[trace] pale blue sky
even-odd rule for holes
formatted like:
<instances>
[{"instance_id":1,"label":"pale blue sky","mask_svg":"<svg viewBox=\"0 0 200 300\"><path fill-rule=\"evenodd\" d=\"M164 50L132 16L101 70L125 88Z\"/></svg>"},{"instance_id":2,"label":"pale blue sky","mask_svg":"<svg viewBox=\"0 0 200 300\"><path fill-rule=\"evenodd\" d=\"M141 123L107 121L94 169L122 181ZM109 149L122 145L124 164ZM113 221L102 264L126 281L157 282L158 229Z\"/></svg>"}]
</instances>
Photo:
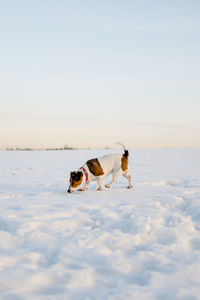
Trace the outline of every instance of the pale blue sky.
<instances>
[{"instance_id":1,"label":"pale blue sky","mask_svg":"<svg viewBox=\"0 0 200 300\"><path fill-rule=\"evenodd\" d=\"M98 147L113 146L115 141L119 140L131 147L200 147L200 5L200 1L172 0L159 0L83 1L46 0L34 1L0 1L0 137L0 148L11 147L33 147L62 146L66 144L85 147L90 146Z\"/></svg>"}]
</instances>

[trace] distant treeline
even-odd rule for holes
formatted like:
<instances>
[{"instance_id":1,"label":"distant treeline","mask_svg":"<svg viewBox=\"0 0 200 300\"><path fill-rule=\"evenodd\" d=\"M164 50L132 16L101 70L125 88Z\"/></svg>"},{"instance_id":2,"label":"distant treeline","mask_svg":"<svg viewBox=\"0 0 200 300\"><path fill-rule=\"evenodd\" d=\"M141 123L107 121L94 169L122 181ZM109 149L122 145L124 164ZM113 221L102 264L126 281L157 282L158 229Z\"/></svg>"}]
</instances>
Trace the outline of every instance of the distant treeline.
<instances>
[{"instance_id":1,"label":"distant treeline","mask_svg":"<svg viewBox=\"0 0 200 300\"><path fill-rule=\"evenodd\" d=\"M57 147L53 148L55 147L47 148L31 148L27 147L23 148L19 147L8 147L4 150L9 151L53 151L70 150L87 150L85 149L89 150L94 148L87 147L89 148L82 148L67 146L67 145L63 147ZM105 147L104 149L110 149L109 147Z\"/></svg>"},{"instance_id":2,"label":"distant treeline","mask_svg":"<svg viewBox=\"0 0 200 300\"><path fill-rule=\"evenodd\" d=\"M55 147L40 149L35 148L31 148L27 147L25 148L15 147L17 148L12 147L8 147L7 146L6 151L33 151L38 150L45 151L43 150L47 151L62 150L78 150L79 148L72 147L68 146L63 146L65 147L57 147L53 148Z\"/></svg>"}]
</instances>

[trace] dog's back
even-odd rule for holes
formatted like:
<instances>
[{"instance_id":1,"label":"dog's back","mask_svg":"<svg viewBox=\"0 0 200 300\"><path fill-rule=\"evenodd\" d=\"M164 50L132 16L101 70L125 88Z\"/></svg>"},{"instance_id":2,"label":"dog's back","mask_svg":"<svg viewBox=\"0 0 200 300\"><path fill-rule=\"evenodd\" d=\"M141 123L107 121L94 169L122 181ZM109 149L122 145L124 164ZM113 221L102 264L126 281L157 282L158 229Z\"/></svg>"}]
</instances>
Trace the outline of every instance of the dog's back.
<instances>
[{"instance_id":1,"label":"dog's back","mask_svg":"<svg viewBox=\"0 0 200 300\"><path fill-rule=\"evenodd\" d=\"M111 154L98 158L99 162L102 167L102 168L104 171L105 176L112 173L115 169L120 169L121 167L121 163L122 155L120 154Z\"/></svg>"},{"instance_id":2,"label":"dog's back","mask_svg":"<svg viewBox=\"0 0 200 300\"><path fill-rule=\"evenodd\" d=\"M106 155L102 157L98 158L99 162L102 167L102 168L106 174L109 174L115 171L116 170L120 170L121 168L123 173L124 172L129 168L128 162L128 158L129 154L128 150L124 150L124 154L112 154Z\"/></svg>"}]
</instances>

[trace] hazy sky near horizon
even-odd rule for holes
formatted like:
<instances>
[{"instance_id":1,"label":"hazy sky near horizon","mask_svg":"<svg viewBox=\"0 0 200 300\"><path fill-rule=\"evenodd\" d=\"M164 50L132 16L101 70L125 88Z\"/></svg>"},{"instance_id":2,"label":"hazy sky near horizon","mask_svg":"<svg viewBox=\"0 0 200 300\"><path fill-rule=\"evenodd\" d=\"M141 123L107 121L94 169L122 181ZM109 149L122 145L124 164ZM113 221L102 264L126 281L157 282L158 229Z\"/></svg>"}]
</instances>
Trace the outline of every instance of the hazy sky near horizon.
<instances>
[{"instance_id":1,"label":"hazy sky near horizon","mask_svg":"<svg viewBox=\"0 0 200 300\"><path fill-rule=\"evenodd\" d=\"M194 0L135 0L69 1L59 0L11 1L0 1L0 148L13 147L54 147L67 145L85 147L96 147L113 146L115 141L119 140L131 147L200 147L200 0Z\"/></svg>"}]
</instances>

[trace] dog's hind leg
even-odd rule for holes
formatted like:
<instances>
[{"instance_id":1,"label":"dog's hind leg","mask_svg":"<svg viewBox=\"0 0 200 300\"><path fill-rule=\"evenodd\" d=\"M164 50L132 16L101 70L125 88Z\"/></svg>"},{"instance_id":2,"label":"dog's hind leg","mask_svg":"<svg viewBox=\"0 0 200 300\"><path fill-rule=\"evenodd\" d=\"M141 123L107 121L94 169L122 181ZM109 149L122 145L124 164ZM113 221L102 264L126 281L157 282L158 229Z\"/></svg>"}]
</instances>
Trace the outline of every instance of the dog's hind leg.
<instances>
[{"instance_id":1,"label":"dog's hind leg","mask_svg":"<svg viewBox=\"0 0 200 300\"><path fill-rule=\"evenodd\" d=\"M114 184L117 180L120 175L122 175L122 173L121 168L120 170L113 172L112 177L113 175L113 177L112 181L108 184L105 185L106 188L110 188L112 184Z\"/></svg>"},{"instance_id":2,"label":"dog's hind leg","mask_svg":"<svg viewBox=\"0 0 200 300\"><path fill-rule=\"evenodd\" d=\"M130 174L129 174L127 170L126 172L122 174L125 178L127 178L129 182L129 186L128 187L130 190L132 187L132 178Z\"/></svg>"}]
</instances>

